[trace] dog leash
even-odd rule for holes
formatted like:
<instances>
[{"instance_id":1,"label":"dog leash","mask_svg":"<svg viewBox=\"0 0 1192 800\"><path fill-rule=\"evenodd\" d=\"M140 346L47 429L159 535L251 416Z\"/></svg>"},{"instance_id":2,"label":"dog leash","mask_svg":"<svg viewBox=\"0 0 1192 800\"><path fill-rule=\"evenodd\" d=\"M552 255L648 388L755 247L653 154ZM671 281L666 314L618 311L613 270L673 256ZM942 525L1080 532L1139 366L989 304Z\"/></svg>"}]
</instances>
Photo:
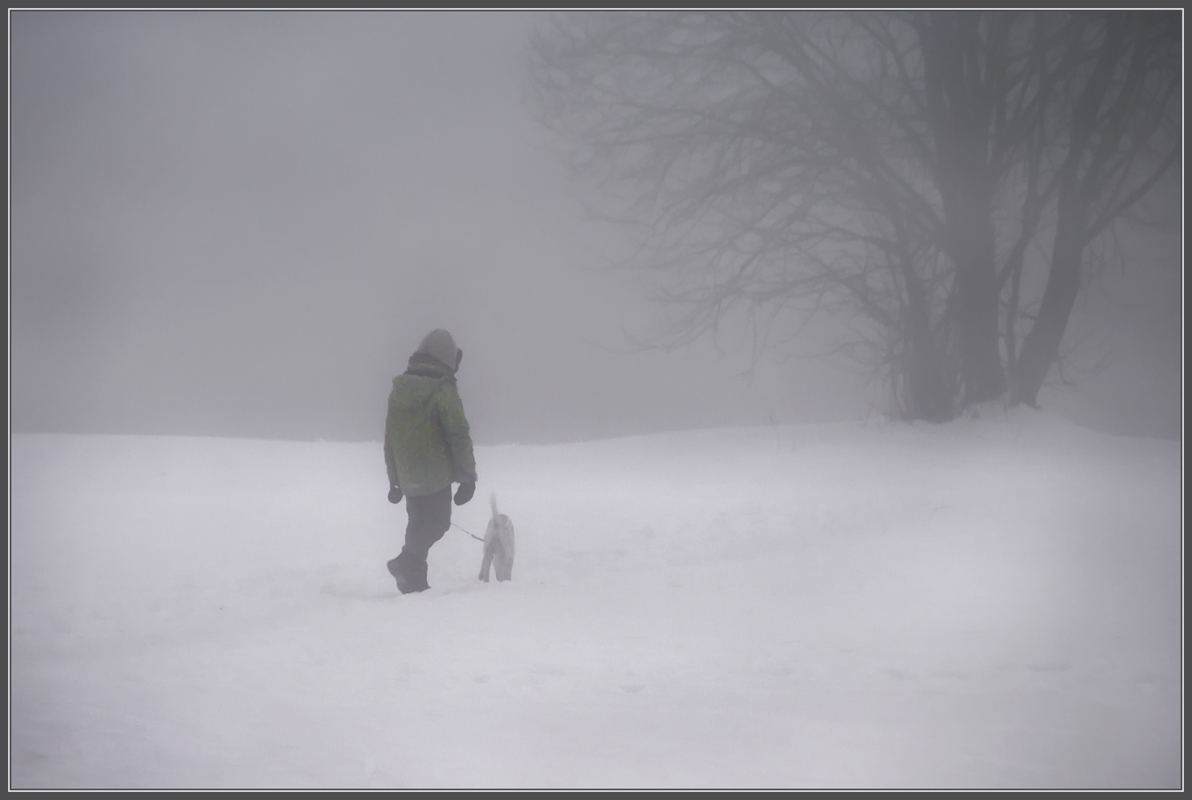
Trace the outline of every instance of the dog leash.
<instances>
[{"instance_id":1,"label":"dog leash","mask_svg":"<svg viewBox=\"0 0 1192 800\"><path fill-rule=\"evenodd\" d=\"M478 537L459 526L452 521L451 526L456 528L475 539L482 542L484 541L484 538Z\"/></svg>"}]
</instances>

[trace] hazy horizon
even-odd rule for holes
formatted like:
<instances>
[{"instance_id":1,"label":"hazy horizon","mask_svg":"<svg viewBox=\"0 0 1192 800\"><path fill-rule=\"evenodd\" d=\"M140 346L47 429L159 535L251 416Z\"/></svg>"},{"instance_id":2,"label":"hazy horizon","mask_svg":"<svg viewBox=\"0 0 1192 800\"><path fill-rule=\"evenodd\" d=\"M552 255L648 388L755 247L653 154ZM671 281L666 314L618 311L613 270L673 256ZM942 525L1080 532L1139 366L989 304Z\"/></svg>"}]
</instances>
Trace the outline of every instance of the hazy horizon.
<instances>
[{"instance_id":1,"label":"hazy horizon","mask_svg":"<svg viewBox=\"0 0 1192 800\"><path fill-rule=\"evenodd\" d=\"M764 354L749 377L749 340L730 324L719 338L675 353L632 352L624 331L646 331L660 318L630 274L603 269L625 247L623 233L592 221L522 102L524 44L541 12L10 11L10 215L9 310L10 428L18 432L177 434L344 441L380 439L388 385L428 329L446 326L466 353L458 384L478 443L568 441L671 429L863 419L879 412L880 388L849 362ZM1110 298L1083 300L1070 337L1091 336L1090 362L1104 361L1079 394L1049 390L1043 402L1078 421L1116 432L1177 438L1182 432L1182 274L1179 235L1146 234L1149 264L1109 279Z\"/></svg>"}]
</instances>

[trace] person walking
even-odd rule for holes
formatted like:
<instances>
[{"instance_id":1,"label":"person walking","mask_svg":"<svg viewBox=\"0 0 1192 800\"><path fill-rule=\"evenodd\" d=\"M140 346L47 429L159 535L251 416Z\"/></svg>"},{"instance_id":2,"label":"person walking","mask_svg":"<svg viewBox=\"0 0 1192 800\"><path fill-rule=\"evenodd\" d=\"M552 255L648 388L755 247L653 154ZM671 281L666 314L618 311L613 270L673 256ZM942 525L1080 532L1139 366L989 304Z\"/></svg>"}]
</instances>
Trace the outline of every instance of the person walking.
<instances>
[{"instance_id":1,"label":"person walking","mask_svg":"<svg viewBox=\"0 0 1192 800\"><path fill-rule=\"evenodd\" d=\"M454 378L463 356L450 332L437 328L425 336L409 360L406 371L393 379L385 425L384 454L389 483L388 502L398 504L405 497L408 517L404 543L399 555L386 564L402 595L430 588L427 582L429 549L448 531L451 521L452 483L459 484L453 498L456 505L467 503L475 493L477 474L469 426Z\"/></svg>"}]
</instances>

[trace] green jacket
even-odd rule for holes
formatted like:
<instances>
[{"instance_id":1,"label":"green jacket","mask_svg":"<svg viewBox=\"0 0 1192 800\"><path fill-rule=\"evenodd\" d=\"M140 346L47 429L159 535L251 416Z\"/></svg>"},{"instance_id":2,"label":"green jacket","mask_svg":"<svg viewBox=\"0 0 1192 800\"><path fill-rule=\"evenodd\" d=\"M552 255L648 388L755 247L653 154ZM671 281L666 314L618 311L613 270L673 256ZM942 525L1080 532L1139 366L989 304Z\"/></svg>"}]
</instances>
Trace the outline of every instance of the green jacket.
<instances>
[{"instance_id":1,"label":"green jacket","mask_svg":"<svg viewBox=\"0 0 1192 800\"><path fill-rule=\"evenodd\" d=\"M390 484L398 486L406 496L421 496L434 493L457 483L476 482L477 476L470 431L452 371L432 359L424 359L415 355L407 372L394 378L388 402L384 447L385 460Z\"/></svg>"}]
</instances>

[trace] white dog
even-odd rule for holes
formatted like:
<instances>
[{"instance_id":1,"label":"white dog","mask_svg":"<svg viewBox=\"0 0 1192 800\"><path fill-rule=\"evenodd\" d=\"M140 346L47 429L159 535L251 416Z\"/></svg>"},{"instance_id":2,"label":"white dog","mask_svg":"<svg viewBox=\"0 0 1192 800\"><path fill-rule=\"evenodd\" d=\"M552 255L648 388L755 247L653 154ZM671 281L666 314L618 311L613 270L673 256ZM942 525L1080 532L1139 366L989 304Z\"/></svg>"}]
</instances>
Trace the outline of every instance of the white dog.
<instances>
[{"instance_id":1,"label":"white dog","mask_svg":"<svg viewBox=\"0 0 1192 800\"><path fill-rule=\"evenodd\" d=\"M513 525L509 517L498 512L495 493L490 496L492 516L488 524L484 538L484 554L479 576L480 580L489 582L490 565L495 567L497 581L511 580L515 546Z\"/></svg>"}]
</instances>

